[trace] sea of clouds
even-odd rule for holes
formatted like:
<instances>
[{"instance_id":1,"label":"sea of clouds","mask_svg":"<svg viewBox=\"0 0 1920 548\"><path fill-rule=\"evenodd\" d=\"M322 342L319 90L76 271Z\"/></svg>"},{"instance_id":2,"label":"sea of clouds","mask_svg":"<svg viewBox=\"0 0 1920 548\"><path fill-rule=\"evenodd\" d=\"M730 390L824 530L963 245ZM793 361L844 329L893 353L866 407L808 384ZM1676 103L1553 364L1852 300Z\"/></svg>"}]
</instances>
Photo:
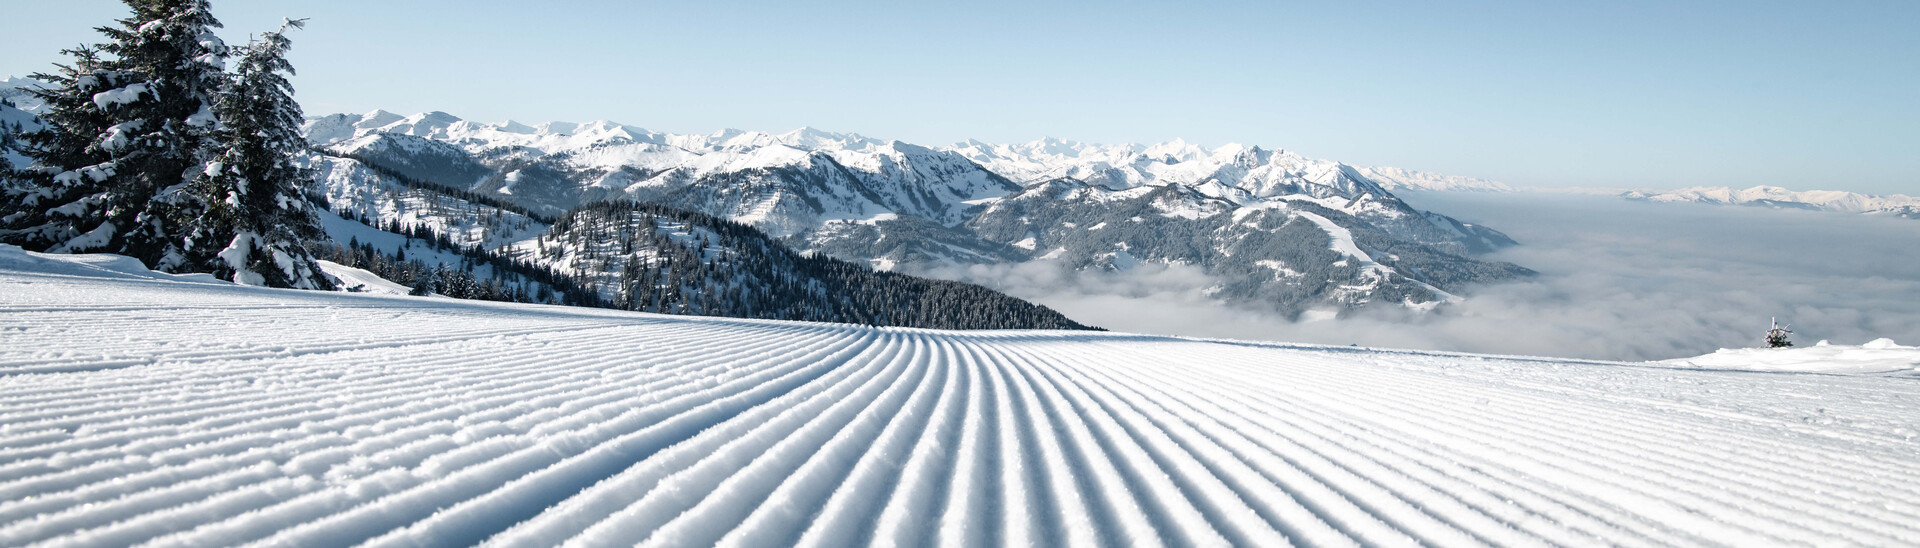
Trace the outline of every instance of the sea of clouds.
<instances>
[{"instance_id":1,"label":"sea of clouds","mask_svg":"<svg viewBox=\"0 0 1920 548\"><path fill-rule=\"evenodd\" d=\"M976 267L943 276L977 282L1050 306L1081 322L1121 331L1208 337L1638 361L1702 355L1720 348L1757 347L1773 316L1791 324L1801 345L1824 339L1851 345L1886 336L1907 344L1920 343L1920 221L1825 212L1722 206L1631 202L1608 196L1524 192L1516 193L1416 193L1402 196L1414 205L1502 230L1523 244L1485 257L1532 267L1540 276L1516 282L1456 288L1467 300L1424 315L1386 309L1360 312L1337 320L1295 322L1246 306L1218 302L1204 293L1215 282L1193 267L1148 265L1123 272L1074 272L1045 261Z\"/></svg>"}]
</instances>

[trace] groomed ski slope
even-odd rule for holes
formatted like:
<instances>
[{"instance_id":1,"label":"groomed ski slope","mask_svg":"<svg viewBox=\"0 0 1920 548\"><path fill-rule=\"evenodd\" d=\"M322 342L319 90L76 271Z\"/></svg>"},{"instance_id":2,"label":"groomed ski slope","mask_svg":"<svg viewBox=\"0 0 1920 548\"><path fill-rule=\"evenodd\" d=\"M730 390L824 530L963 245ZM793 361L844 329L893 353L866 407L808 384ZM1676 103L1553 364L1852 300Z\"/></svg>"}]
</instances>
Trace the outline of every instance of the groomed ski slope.
<instances>
[{"instance_id":1,"label":"groomed ski slope","mask_svg":"<svg viewBox=\"0 0 1920 548\"><path fill-rule=\"evenodd\" d=\"M1920 380L1909 376L1851 376L1679 370L1640 365L1190 340L1121 334L1049 332L953 332L681 317L438 299L265 290L140 272L108 258L51 258L0 249L0 546L455 546L681 546L1028 545L1455 546L1920 545Z\"/></svg>"}]
</instances>

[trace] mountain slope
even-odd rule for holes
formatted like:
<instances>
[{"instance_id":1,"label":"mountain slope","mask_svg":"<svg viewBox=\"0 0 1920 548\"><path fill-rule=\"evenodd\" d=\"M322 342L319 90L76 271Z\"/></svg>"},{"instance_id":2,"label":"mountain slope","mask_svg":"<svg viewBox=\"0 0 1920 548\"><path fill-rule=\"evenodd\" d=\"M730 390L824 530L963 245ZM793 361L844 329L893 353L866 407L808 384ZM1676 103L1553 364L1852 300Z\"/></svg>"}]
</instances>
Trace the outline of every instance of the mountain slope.
<instances>
[{"instance_id":1,"label":"mountain slope","mask_svg":"<svg viewBox=\"0 0 1920 548\"><path fill-rule=\"evenodd\" d=\"M1920 386L1915 377L1729 373L1628 364L1246 343L1084 332L958 332L668 316L602 310L249 288L125 270L99 256L45 256L0 249L0 494L0 544L21 545L677 545L1243 545L1247 546L1824 545L1910 546L1920 542L1920 449L1914 438Z\"/></svg>"},{"instance_id":2,"label":"mountain slope","mask_svg":"<svg viewBox=\"0 0 1920 548\"><path fill-rule=\"evenodd\" d=\"M334 151L342 156L316 154L307 158L334 213L326 225L334 243L327 257L346 266L371 269L400 283L455 296L521 301L552 302L668 313L958 329L1090 329L1048 309L976 285L874 271L825 256L801 256L755 228L706 215L657 204L606 201L579 207L551 219L490 195L444 187Z\"/></svg>"},{"instance_id":3,"label":"mountain slope","mask_svg":"<svg viewBox=\"0 0 1920 548\"><path fill-rule=\"evenodd\" d=\"M377 111L363 116L336 115L309 121L308 137L337 155L514 203L548 216L601 200L633 200L663 204L753 225L797 249L890 270L928 274L947 266L1063 259L1076 269L1126 266L1114 244L1141 261L1200 265L1219 280L1220 297L1230 303L1294 312L1315 307L1349 308L1384 305L1430 308L1468 284L1499 281L1530 274L1525 268L1473 258L1513 242L1499 231L1412 209L1385 187L1471 187L1474 181L1387 168L1363 169L1282 151L1236 145L1208 148L1177 141L1148 147L1088 145L1054 140L1011 146L970 142L943 149L805 129L779 135L731 130L705 135L671 135L608 122L581 124L476 124L437 112L404 117ZM1145 195L1161 202L1161 213L1190 220L1167 227L1183 236L1104 241L1068 249L1038 242L1069 239L1062 227L1134 219ZM1338 212L1292 229L1288 246L1238 246L1238 218L1312 207ZM1325 237L1379 258L1338 265L1344 255L1288 251ZM1052 181L1074 181L1096 192L1061 194L1045 190ZM1037 195L1063 203L1032 204ZM1281 270L1305 274L1307 278L1274 275Z\"/></svg>"},{"instance_id":4,"label":"mountain slope","mask_svg":"<svg viewBox=\"0 0 1920 548\"><path fill-rule=\"evenodd\" d=\"M517 259L545 265L571 277L615 307L632 310L728 317L782 319L952 329L1089 329L1043 306L1037 306L976 285L879 272L825 256L802 256L749 226L655 204L604 202L571 210L535 240L520 242L501 251Z\"/></svg>"}]
</instances>

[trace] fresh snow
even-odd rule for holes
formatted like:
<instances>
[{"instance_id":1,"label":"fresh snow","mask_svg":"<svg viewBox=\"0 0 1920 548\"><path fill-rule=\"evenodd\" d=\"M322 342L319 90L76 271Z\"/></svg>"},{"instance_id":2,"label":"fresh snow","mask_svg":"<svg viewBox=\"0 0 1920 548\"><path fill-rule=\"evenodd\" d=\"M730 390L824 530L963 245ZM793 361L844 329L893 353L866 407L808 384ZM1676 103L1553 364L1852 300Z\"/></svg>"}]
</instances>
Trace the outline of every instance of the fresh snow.
<instances>
[{"instance_id":1,"label":"fresh snow","mask_svg":"<svg viewBox=\"0 0 1920 548\"><path fill-rule=\"evenodd\" d=\"M1822 341L1811 347L1722 349L1710 354L1696 357L1667 360L1661 363L1687 368L1781 372L1850 373L1896 373L1920 376L1920 347L1902 346L1889 339L1882 338L1859 345L1835 345Z\"/></svg>"},{"instance_id":2,"label":"fresh snow","mask_svg":"<svg viewBox=\"0 0 1920 548\"><path fill-rule=\"evenodd\" d=\"M98 546L547 545L1399 545L1916 545L1920 533L1920 377L1703 371L1633 364L1047 331L959 332L666 316L590 309L258 288L144 272L123 257L38 255L7 247L0 255L0 545Z\"/></svg>"},{"instance_id":3,"label":"fresh snow","mask_svg":"<svg viewBox=\"0 0 1920 548\"><path fill-rule=\"evenodd\" d=\"M1371 257L1356 244L1349 230L1334 223L1330 220L1320 215L1308 212L1301 211L1294 213L1313 222L1329 235L1330 239L1329 247L1334 251L1354 259L1362 266L1371 266L1376 264Z\"/></svg>"},{"instance_id":4,"label":"fresh snow","mask_svg":"<svg viewBox=\"0 0 1920 548\"><path fill-rule=\"evenodd\" d=\"M236 234L228 246L215 255L235 271L234 281L241 284L258 286L265 285L265 276L247 269L252 248L257 244L258 236L250 232L243 231Z\"/></svg>"},{"instance_id":5,"label":"fresh snow","mask_svg":"<svg viewBox=\"0 0 1920 548\"><path fill-rule=\"evenodd\" d=\"M108 110L119 105L139 100L140 96L150 93L148 87L145 83L135 83L127 86L94 94L91 99L99 110Z\"/></svg>"},{"instance_id":6,"label":"fresh snow","mask_svg":"<svg viewBox=\"0 0 1920 548\"><path fill-rule=\"evenodd\" d=\"M317 263L325 273L338 279L342 288L348 291L390 295L408 295L412 288L387 280L369 271L324 260L318 260Z\"/></svg>"},{"instance_id":7,"label":"fresh snow","mask_svg":"<svg viewBox=\"0 0 1920 548\"><path fill-rule=\"evenodd\" d=\"M110 126L105 135L100 141L99 147L108 151L117 151L127 146L131 132L138 130L144 125L143 120L134 120Z\"/></svg>"}]
</instances>

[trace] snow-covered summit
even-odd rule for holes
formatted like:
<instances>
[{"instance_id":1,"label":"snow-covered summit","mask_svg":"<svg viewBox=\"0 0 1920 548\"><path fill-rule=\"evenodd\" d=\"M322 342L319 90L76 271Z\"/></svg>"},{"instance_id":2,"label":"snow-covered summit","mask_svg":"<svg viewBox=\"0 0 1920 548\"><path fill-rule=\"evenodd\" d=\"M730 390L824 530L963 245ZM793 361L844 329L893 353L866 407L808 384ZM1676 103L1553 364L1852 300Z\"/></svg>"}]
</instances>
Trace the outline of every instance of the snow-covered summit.
<instances>
[{"instance_id":1,"label":"snow-covered summit","mask_svg":"<svg viewBox=\"0 0 1920 548\"><path fill-rule=\"evenodd\" d=\"M320 145L329 145L374 135L407 135L442 141L490 146L528 147L550 152L613 142L633 142L666 143L661 135L641 128L605 121L584 123L552 122L532 126L511 120L492 124L472 122L439 111L405 116L381 110L362 114L337 114L307 119L304 129L310 141Z\"/></svg>"},{"instance_id":2,"label":"snow-covered summit","mask_svg":"<svg viewBox=\"0 0 1920 548\"><path fill-rule=\"evenodd\" d=\"M1376 181L1389 190L1509 192L1516 189L1504 183L1479 178L1441 174L1390 167L1363 167L1358 169L1366 176Z\"/></svg>"},{"instance_id":3,"label":"snow-covered summit","mask_svg":"<svg viewBox=\"0 0 1920 548\"><path fill-rule=\"evenodd\" d=\"M1346 163L1310 158L1291 151L1232 143L1210 148L1179 139L1148 145L1135 144L1103 145L1051 138L1016 144L992 144L970 139L947 148L1017 182L1029 183L1062 177L1099 179L1110 188L1175 183L1192 185L1223 177L1223 183L1244 188L1284 186L1283 181L1309 181L1308 173L1330 173ZM1469 177L1450 176L1390 167L1350 167L1355 172L1388 190L1479 191L1511 191L1506 184ZM1263 165L1278 167L1256 174L1248 172ZM1239 167L1241 172L1221 173L1227 167ZM1256 175L1256 180L1241 180L1242 175Z\"/></svg>"},{"instance_id":4,"label":"snow-covered summit","mask_svg":"<svg viewBox=\"0 0 1920 548\"><path fill-rule=\"evenodd\" d=\"M1349 166L1335 161L1309 158L1290 151L1231 143L1211 148L1179 139L1147 145L1135 144L1103 145L1044 137L1027 143L999 144L970 140L944 147L922 148L960 156L1020 185L1062 177L1074 177L1112 188L1170 184L1202 185L1211 182L1252 190L1282 188L1303 183L1324 183L1329 174L1346 170L1387 190L1459 190L1504 191L1512 188L1498 182L1388 167ZM401 134L483 146L522 146L551 152L624 142L645 143L677 147L696 153L737 152L777 145L808 151L876 153L900 143L852 133L839 133L805 127L782 133L727 129L705 134L669 134L604 120L586 123L552 122L531 126L512 121L491 124L466 121L441 111L404 116L378 110L362 115L340 114L310 119L307 124L309 139L322 146L374 133ZM1250 171L1263 165L1273 168L1254 173ZM1238 172L1221 172L1228 167L1240 167Z\"/></svg>"},{"instance_id":5,"label":"snow-covered summit","mask_svg":"<svg viewBox=\"0 0 1920 548\"><path fill-rule=\"evenodd\" d=\"M510 120L498 123L483 123L466 120L438 111L404 116L380 110L363 114L339 114L310 118L304 128L310 140L321 145L329 145L375 134L402 134L481 147L515 146L535 148L549 153L589 147L627 143L642 143L676 147L699 153L736 152L778 145L813 151L865 150L885 146L888 142L852 133L837 133L806 127L779 134L733 129L726 129L704 134L667 134L609 120L598 120L582 123L555 121L532 125Z\"/></svg>"}]
</instances>

